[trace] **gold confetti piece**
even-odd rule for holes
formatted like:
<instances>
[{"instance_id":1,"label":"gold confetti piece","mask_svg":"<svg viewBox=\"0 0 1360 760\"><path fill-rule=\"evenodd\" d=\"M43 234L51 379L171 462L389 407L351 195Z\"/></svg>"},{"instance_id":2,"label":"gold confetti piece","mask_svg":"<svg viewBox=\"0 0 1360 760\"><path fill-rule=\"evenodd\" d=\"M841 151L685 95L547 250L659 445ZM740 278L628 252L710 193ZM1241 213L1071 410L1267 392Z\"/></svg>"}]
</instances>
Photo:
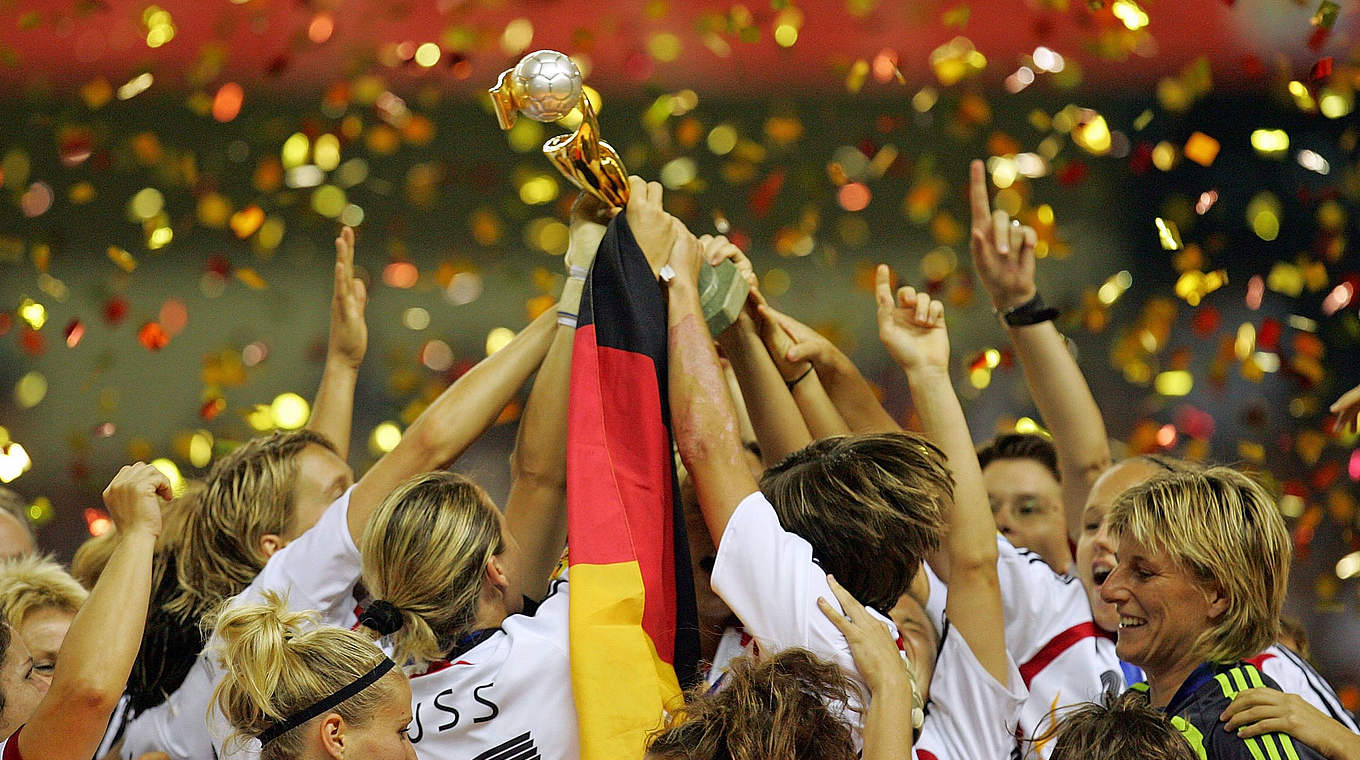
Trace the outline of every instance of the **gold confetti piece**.
<instances>
[{"instance_id":1,"label":"gold confetti piece","mask_svg":"<svg viewBox=\"0 0 1360 760\"><path fill-rule=\"evenodd\" d=\"M137 266L137 261L129 252L117 246L110 245L107 250L107 256L112 262L125 272L129 273L135 270Z\"/></svg>"},{"instance_id":2,"label":"gold confetti piece","mask_svg":"<svg viewBox=\"0 0 1360 760\"><path fill-rule=\"evenodd\" d=\"M1201 132L1197 131L1190 135L1183 149L1184 155L1189 159L1205 167L1212 165L1220 149L1219 141Z\"/></svg>"},{"instance_id":3,"label":"gold confetti piece","mask_svg":"<svg viewBox=\"0 0 1360 760\"><path fill-rule=\"evenodd\" d=\"M1287 133L1281 129L1256 129L1251 134L1250 140L1253 148L1263 157L1272 158L1280 158L1287 153L1290 143Z\"/></svg>"},{"instance_id":4,"label":"gold confetti piece","mask_svg":"<svg viewBox=\"0 0 1360 760\"><path fill-rule=\"evenodd\" d=\"M1180 250L1183 246L1179 231L1177 225L1173 221L1160 217L1156 217L1155 222L1158 233L1160 243L1163 249L1169 251L1173 251Z\"/></svg>"},{"instance_id":5,"label":"gold confetti piece","mask_svg":"<svg viewBox=\"0 0 1360 760\"><path fill-rule=\"evenodd\" d=\"M106 104L114 96L114 91L110 83L101 76L82 85L80 93L82 99L90 110L96 110Z\"/></svg>"},{"instance_id":6,"label":"gold confetti piece","mask_svg":"<svg viewBox=\"0 0 1360 760\"><path fill-rule=\"evenodd\" d=\"M1114 16L1121 21L1128 30L1135 31L1146 27L1150 21L1146 12L1133 0L1116 0L1111 6L1111 10Z\"/></svg>"},{"instance_id":7,"label":"gold confetti piece","mask_svg":"<svg viewBox=\"0 0 1360 760\"><path fill-rule=\"evenodd\" d=\"M1074 124L1071 132L1074 142L1089 153L1100 156L1109 153L1112 143L1112 135L1104 117L1094 110L1083 108L1076 108L1074 115Z\"/></svg>"},{"instance_id":8,"label":"gold confetti piece","mask_svg":"<svg viewBox=\"0 0 1360 760\"><path fill-rule=\"evenodd\" d=\"M119 100L128 100L140 94L145 91L152 85L154 78L150 72L146 72L133 78L118 88L116 95Z\"/></svg>"},{"instance_id":9,"label":"gold confetti piece","mask_svg":"<svg viewBox=\"0 0 1360 760\"><path fill-rule=\"evenodd\" d=\"M252 268L248 267L245 267L234 270L234 275L243 283L249 287L256 290L263 290L268 287L266 281Z\"/></svg>"},{"instance_id":10,"label":"gold confetti piece","mask_svg":"<svg viewBox=\"0 0 1360 760\"><path fill-rule=\"evenodd\" d=\"M1226 270L1218 270L1211 272L1189 271L1182 274L1178 279L1174 287L1175 294L1192 306L1198 306L1203 297L1220 288L1228 282Z\"/></svg>"},{"instance_id":11,"label":"gold confetti piece","mask_svg":"<svg viewBox=\"0 0 1360 760\"><path fill-rule=\"evenodd\" d=\"M929 60L930 65L941 85L948 86L956 83L964 78L978 73L985 69L987 62L986 57L974 47L972 41L965 37L959 36L932 51Z\"/></svg>"},{"instance_id":12,"label":"gold confetti piece","mask_svg":"<svg viewBox=\"0 0 1360 760\"><path fill-rule=\"evenodd\" d=\"M845 85L847 91L853 94L857 94L862 88L870 72L870 65L868 61L862 58L856 60L851 66L846 78Z\"/></svg>"},{"instance_id":13,"label":"gold confetti piece","mask_svg":"<svg viewBox=\"0 0 1360 760\"><path fill-rule=\"evenodd\" d=\"M230 218L229 225L238 238L244 239L255 233L265 221L265 215L262 209L253 204L233 214Z\"/></svg>"}]
</instances>

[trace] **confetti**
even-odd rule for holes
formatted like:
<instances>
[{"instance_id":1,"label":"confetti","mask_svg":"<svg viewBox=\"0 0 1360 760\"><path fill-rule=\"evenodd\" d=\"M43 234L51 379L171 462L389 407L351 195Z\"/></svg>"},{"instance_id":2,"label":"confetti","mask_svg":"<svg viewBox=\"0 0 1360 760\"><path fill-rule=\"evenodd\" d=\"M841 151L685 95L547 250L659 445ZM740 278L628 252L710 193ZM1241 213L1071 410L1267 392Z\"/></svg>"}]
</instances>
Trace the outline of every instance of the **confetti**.
<instances>
[{"instance_id":1,"label":"confetti","mask_svg":"<svg viewBox=\"0 0 1360 760\"><path fill-rule=\"evenodd\" d=\"M1197 130L1188 139L1183 149L1183 153L1189 160L1206 167L1211 166L1219 153L1220 147L1219 141Z\"/></svg>"}]
</instances>

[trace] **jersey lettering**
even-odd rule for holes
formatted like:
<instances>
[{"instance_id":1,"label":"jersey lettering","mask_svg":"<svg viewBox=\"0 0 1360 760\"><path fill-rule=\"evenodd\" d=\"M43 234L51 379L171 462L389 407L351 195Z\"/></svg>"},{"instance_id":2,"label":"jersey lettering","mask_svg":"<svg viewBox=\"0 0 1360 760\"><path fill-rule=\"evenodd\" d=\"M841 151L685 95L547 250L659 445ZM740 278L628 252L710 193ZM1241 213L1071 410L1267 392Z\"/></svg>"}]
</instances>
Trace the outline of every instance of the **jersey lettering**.
<instances>
[{"instance_id":1,"label":"jersey lettering","mask_svg":"<svg viewBox=\"0 0 1360 760\"><path fill-rule=\"evenodd\" d=\"M491 709L491 711L488 715L474 719L474 723L483 723L491 721L499 715L499 709L497 704L480 696L480 692L484 689L494 686L494 682L476 687L473 691L473 698L479 703Z\"/></svg>"},{"instance_id":2,"label":"jersey lettering","mask_svg":"<svg viewBox=\"0 0 1360 760\"><path fill-rule=\"evenodd\" d=\"M452 715L452 720L439 726L438 731L442 732L450 729L456 726L459 721L459 712L455 707L441 703L440 699L453 694L453 689L448 689L441 692L434 698L433 703L436 708Z\"/></svg>"}]
</instances>

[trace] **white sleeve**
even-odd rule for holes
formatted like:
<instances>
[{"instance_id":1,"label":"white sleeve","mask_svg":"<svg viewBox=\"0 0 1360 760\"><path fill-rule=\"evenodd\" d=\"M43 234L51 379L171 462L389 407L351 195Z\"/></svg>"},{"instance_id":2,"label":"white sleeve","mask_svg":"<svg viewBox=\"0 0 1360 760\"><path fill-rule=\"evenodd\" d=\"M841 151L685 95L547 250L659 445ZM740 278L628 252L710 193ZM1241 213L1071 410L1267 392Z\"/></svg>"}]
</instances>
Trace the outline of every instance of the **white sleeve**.
<instances>
[{"instance_id":1,"label":"white sleeve","mask_svg":"<svg viewBox=\"0 0 1360 760\"><path fill-rule=\"evenodd\" d=\"M1008 684L1002 685L980 664L960 632L947 623L933 678L922 731L915 748L918 757L951 760L958 758L999 759L1010 757L1015 744L1015 734L1020 710L1028 695L1014 661L1007 657Z\"/></svg>"},{"instance_id":2,"label":"white sleeve","mask_svg":"<svg viewBox=\"0 0 1360 760\"><path fill-rule=\"evenodd\" d=\"M1280 685L1281 691L1298 695L1318 710L1341 723L1354 733L1360 733L1354 718L1344 707L1330 684L1296 653L1278 644L1274 644L1252 662L1257 662L1260 670Z\"/></svg>"},{"instance_id":3,"label":"white sleeve","mask_svg":"<svg viewBox=\"0 0 1360 760\"><path fill-rule=\"evenodd\" d=\"M810 544L802 538L783 529L773 508L761 492L757 491L744 499L731 517L722 536L712 574L712 587L741 621L746 632L754 637L761 652L772 653L791 648L803 648L837 664L849 673L857 674L846 639L816 606L821 597L839 607L826 579L826 572L814 561Z\"/></svg>"},{"instance_id":4,"label":"white sleeve","mask_svg":"<svg viewBox=\"0 0 1360 760\"><path fill-rule=\"evenodd\" d=\"M180 686L163 703L140 714L128 724L124 734L120 752L122 759L133 760L149 753L164 752L173 760L197 760L214 757L213 740L207 724L207 717L217 677L206 655L199 655Z\"/></svg>"},{"instance_id":5,"label":"white sleeve","mask_svg":"<svg viewBox=\"0 0 1360 760\"><path fill-rule=\"evenodd\" d=\"M240 598L249 599L268 589L286 597L290 609L319 611L323 623L348 627L354 623L353 590L361 575L360 554L348 530L348 509L353 486L326 509L316 524L271 557Z\"/></svg>"}]
</instances>

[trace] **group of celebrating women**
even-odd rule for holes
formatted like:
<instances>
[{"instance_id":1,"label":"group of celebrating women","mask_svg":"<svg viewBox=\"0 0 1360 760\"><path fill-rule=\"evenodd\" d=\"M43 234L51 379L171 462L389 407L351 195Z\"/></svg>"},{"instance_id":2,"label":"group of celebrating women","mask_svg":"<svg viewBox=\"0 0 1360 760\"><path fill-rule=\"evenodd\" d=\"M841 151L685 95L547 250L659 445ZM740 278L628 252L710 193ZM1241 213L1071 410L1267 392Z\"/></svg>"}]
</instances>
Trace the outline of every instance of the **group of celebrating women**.
<instances>
[{"instance_id":1,"label":"group of celebrating women","mask_svg":"<svg viewBox=\"0 0 1360 760\"><path fill-rule=\"evenodd\" d=\"M655 760L894 760L1360 758L1360 729L1307 659L1306 639L1281 625L1292 547L1274 498L1246 473L1148 454L1113 463L1100 411L1035 284L1035 231L990 208L983 163L971 165L971 255L1051 435L1005 434L976 449L954 388L943 304L926 291L894 286L888 266L876 271L878 337L906 378L919 431L904 431L849 359L826 338L765 302L746 256L724 237L696 236L663 209L661 186L633 177L623 219L666 296L669 413L680 462L703 670L685 697L657 715L644 755ZM31 536L0 526L28 543L0 568L0 726L4 760L206 760L210 758L494 760L580 757L580 729L570 680L569 580L556 570L567 543L568 381L584 280L612 215L585 195L573 209L563 298L431 402L394 448L356 479L347 462L353 395L367 342L364 282L355 276L353 230L337 237L329 352L308 428L256 437L216 461L205 478L176 497L161 472L141 462L122 468L103 493L115 530L82 546L70 570L32 555ZM536 375L518 427L509 496L500 507L473 480L444 470L494 423L531 375ZM733 326L711 336L697 286L702 267L731 259L751 288ZM1354 421L1357 409L1343 397L1338 419Z\"/></svg>"}]
</instances>

